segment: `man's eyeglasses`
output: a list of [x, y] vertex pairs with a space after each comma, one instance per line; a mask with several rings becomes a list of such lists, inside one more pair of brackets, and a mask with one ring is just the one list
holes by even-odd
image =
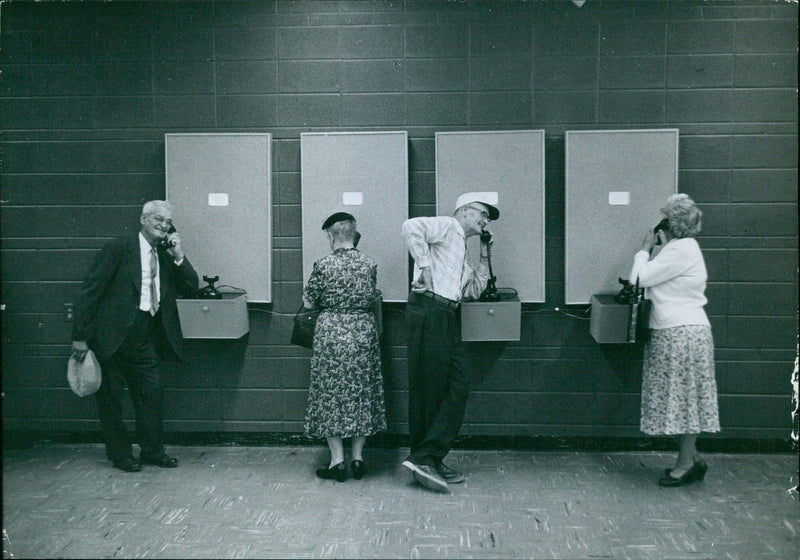
[[489, 221], [489, 214], [485, 211], [480, 208], [470, 205], [467, 206], [467, 207], [476, 211], [479, 212], [481, 219]]
[[172, 220], [161, 215], [156, 214], [152, 214], [148, 217], [154, 222], [160, 224], [164, 224], [170, 226], [172, 225]]

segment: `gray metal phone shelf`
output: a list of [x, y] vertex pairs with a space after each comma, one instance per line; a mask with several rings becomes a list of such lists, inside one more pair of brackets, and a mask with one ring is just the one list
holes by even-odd
[[520, 341], [521, 323], [521, 301], [516, 297], [510, 300], [491, 302], [464, 302], [461, 306], [461, 323], [462, 341]]
[[225, 294], [222, 299], [178, 299], [177, 303], [179, 316], [183, 337], [187, 339], [236, 339], [240, 338], [249, 332], [249, 321], [246, 294]]
[[604, 344], [615, 344], [636, 342], [630, 338], [629, 330], [631, 318], [631, 304], [619, 304], [614, 301], [615, 294], [596, 294], [591, 297], [590, 333], [596, 342]]

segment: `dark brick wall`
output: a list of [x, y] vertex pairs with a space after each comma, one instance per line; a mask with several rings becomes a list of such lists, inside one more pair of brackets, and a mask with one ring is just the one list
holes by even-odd
[[[169, 431], [302, 431], [309, 353], [288, 345], [290, 320], [301, 293], [300, 132], [318, 130], [408, 130], [411, 215], [429, 215], [434, 211], [434, 132], [441, 130], [546, 129], [546, 303], [524, 306], [522, 341], [505, 346], [487, 345], [479, 353], [484, 372], [475, 382], [463, 431], [466, 435], [637, 436], [642, 352], [637, 348], [601, 347], [592, 341], [580, 308], [563, 310], [564, 131], [575, 129], [672, 127], [680, 129], [680, 188], [698, 201], [707, 216], [701, 241], [709, 268], [708, 306], [716, 341], [723, 438], [785, 438], [790, 426], [790, 378], [797, 341], [797, 4], [771, 1], [663, 2], [589, 2], [580, 10], [570, 2], [369, 1], [257, 2], [7, 2], [2, 5], [0, 108], [2, 116], [2, 377], [4, 426], [15, 429], [96, 430], [93, 400], [74, 397], [64, 378], [70, 331], [62, 305], [71, 301], [93, 255], [109, 238], [135, 228], [141, 203], [164, 196], [164, 134], [177, 131], [273, 133], [274, 304], [250, 306], [251, 333], [241, 341], [191, 341], [188, 363], [166, 368]], [[386, 308], [385, 375], [391, 433], [405, 431], [406, 379], [402, 305]]]

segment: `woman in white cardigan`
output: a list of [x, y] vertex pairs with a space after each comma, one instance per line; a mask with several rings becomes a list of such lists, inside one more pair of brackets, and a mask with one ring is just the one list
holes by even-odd
[[[630, 276], [631, 282], [647, 289], [647, 296], [652, 302], [650, 320], [651, 336], [644, 349], [640, 430], [651, 435], [674, 435], [678, 437], [679, 453], [674, 467], [665, 471], [658, 483], [662, 486], [680, 486], [703, 479], [709, 466], [697, 455], [696, 442], [699, 433], [720, 431], [714, 359], [714, 346], [710, 323], [704, 310], [707, 273], [700, 247], [694, 237], [700, 232], [702, 213], [685, 193], [670, 196], [663, 211], [670, 226], [657, 234], [650, 230], [646, 234], [640, 251], [636, 253]], [[658, 240], [664, 242], [663, 248], [651, 259], [651, 253]]]

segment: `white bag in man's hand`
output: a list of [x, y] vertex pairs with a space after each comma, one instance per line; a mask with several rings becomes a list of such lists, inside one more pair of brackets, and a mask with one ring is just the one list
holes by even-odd
[[101, 384], [102, 379], [100, 366], [93, 351], [88, 350], [83, 362], [78, 362], [74, 357], [70, 357], [68, 363], [67, 376], [69, 384], [73, 392], [80, 397], [88, 396], [97, 392]]

